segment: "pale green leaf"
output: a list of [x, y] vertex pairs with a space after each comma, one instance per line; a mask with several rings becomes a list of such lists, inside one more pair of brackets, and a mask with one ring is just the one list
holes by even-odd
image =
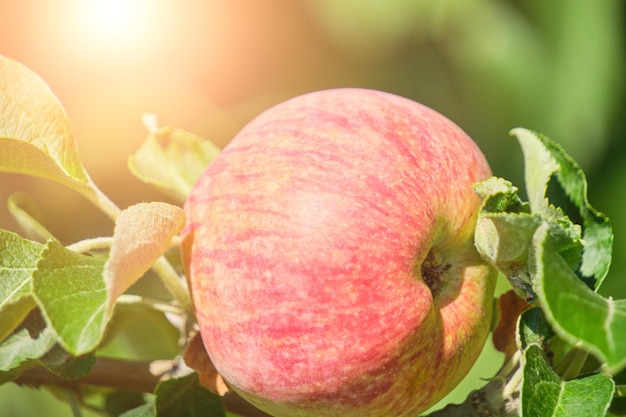
[[602, 373], [584, 375], [572, 380], [564, 381], [551, 369], [545, 357], [542, 348], [532, 343], [524, 353], [523, 385], [521, 391], [521, 397], [522, 417], [578, 417], [605, 416], [612, 399], [614, 390], [614, 384], [610, 376]]
[[104, 274], [108, 295], [107, 311], [111, 311], [118, 297], [143, 275], [170, 246], [172, 238], [181, 230], [185, 223], [185, 216], [182, 208], [161, 202], [154, 202], [150, 203], [141, 203], [130, 207], [122, 212], [116, 222], [110, 254], [104, 269]]
[[615, 300], [603, 297], [592, 290], [579, 279], [555, 248], [548, 232], [549, 226], [545, 222], [535, 232], [532, 245], [532, 266], [534, 270], [533, 283], [540, 304], [551, 325], [560, 337], [572, 344], [580, 343], [604, 362], [606, 370], [611, 373], [615, 373], [626, 367], [626, 300]]
[[42, 244], [25, 239], [16, 234], [0, 229], [0, 340], [2, 340], [18, 326], [26, 316], [36, 305], [31, 296], [31, 290], [32, 276], [44, 248]]
[[218, 147], [211, 142], [183, 130], [170, 127], [158, 128], [154, 126], [149, 126], [150, 132], [142, 145], [134, 154], [129, 157], [128, 164], [130, 169], [134, 176], [180, 202], [185, 201], [193, 186], [201, 174], [220, 151]]
[[39, 76], [23, 65], [6, 57], [0, 56], [0, 149], [0, 171], [11, 172], [34, 175], [56, 181], [74, 188], [85, 188], [90, 180], [79, 158], [70, 121], [62, 105], [47, 85]]
[[25, 237], [37, 241], [44, 242], [55, 237], [42, 225], [38, 219], [39, 215], [39, 211], [33, 200], [25, 192], [18, 192], [9, 196], [8, 203], [8, 208], [13, 217], [22, 229], [24, 232]]
[[534, 232], [541, 222], [541, 217], [525, 213], [480, 213], [475, 230], [475, 245], [482, 257], [501, 271], [510, 282], [518, 294], [524, 299], [531, 300], [535, 298], [528, 269], [528, 249]]
[[532, 212], [543, 215], [550, 215], [549, 206], [546, 197], [547, 186], [550, 179], [555, 172], [559, 170], [559, 166], [548, 149], [539, 142], [536, 135], [531, 131], [520, 128], [512, 130], [512, 134], [516, 136], [521, 146], [524, 155], [525, 177], [526, 190]]
[[106, 310], [107, 292], [103, 277], [104, 259], [83, 255], [69, 250], [56, 241], [49, 241], [33, 275], [33, 291], [44, 316], [49, 325], [55, 330], [64, 349], [75, 356], [90, 352], [97, 347], [103, 336], [106, 324], [110, 317]]

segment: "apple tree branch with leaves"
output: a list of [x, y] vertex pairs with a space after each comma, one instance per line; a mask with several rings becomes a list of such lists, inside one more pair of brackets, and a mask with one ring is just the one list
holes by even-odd
[[[95, 237], [64, 246], [29, 211], [28, 196], [20, 192], [9, 197], [9, 210], [23, 230], [22, 235], [0, 229], [0, 381], [50, 389], [68, 401], [76, 417], [87, 408], [107, 416], [137, 417], [154, 416], [268, 416], [235, 393], [214, 366], [202, 343], [190, 290], [188, 272], [179, 252], [187, 220], [182, 207], [162, 202], [141, 202], [121, 210], [94, 184], [79, 159], [68, 115], [43, 80], [23, 65], [0, 56], [0, 171], [40, 177], [67, 186], [85, 197], [110, 218], [114, 224], [111, 237]], [[626, 301], [602, 296], [597, 292], [610, 268], [613, 235], [609, 219], [587, 202], [587, 182], [581, 168], [552, 140], [520, 127], [512, 131], [524, 154], [526, 202], [518, 194], [518, 188], [504, 179], [492, 177], [473, 187], [482, 200], [474, 234], [474, 244], [483, 260], [507, 278], [512, 288], [495, 300], [491, 342], [505, 355], [501, 370], [460, 404], [450, 404], [430, 416], [626, 416], [624, 393], [626, 358]], [[153, 116], [145, 116], [148, 138], [128, 160], [129, 169], [137, 178], [183, 204], [203, 171], [221, 152], [216, 146], [190, 133], [171, 127], [159, 128]], [[120, 323], [140, 316], [143, 326], [163, 333], [164, 345], [171, 346], [169, 358], [155, 358], [141, 350], [141, 339], [128, 333]], [[171, 297], [156, 299], [127, 292], [129, 288], [148, 272], [159, 278]], [[135, 355], [127, 358], [110, 355], [119, 338], [132, 341]], [[127, 406], [115, 409], [109, 399], [125, 397]], [[398, 408], [372, 415], [406, 415]], [[449, 266], [444, 264], [435, 268], [445, 278]]]

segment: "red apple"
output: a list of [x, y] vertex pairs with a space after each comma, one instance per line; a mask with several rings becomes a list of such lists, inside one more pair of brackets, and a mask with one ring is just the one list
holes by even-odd
[[188, 219], [183, 246], [201, 335], [211, 359], [230, 387], [259, 408], [277, 417], [309, 416], [320, 417], [413, 416], [437, 402], [464, 377], [480, 353], [489, 330], [495, 271], [481, 260], [472, 241], [480, 200], [471, 187], [491, 175], [489, 165], [475, 143], [455, 124], [429, 108], [399, 96], [365, 89], [339, 89], [317, 92], [294, 98], [267, 110], [243, 128], [202, 175], [184, 206]]

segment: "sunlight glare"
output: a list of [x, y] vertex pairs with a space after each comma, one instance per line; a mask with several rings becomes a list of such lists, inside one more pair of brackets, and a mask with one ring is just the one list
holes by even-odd
[[82, 40], [100, 48], [106, 48], [121, 49], [131, 49], [148, 40], [157, 31], [155, 22], [159, 14], [159, 3], [148, 0], [83, 0], [80, 12], [76, 17], [81, 28], [80, 33], [86, 38]]

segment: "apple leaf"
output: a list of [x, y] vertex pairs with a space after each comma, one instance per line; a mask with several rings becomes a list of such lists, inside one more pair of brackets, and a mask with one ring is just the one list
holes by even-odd
[[542, 348], [535, 344], [530, 344], [524, 353], [524, 359], [523, 382], [521, 392], [522, 417], [540, 416], [547, 417], [570, 417], [605, 416], [612, 399], [614, 390], [614, 384], [610, 376], [602, 373], [584, 375], [572, 380], [564, 381], [551, 369], [544, 355]]
[[40, 258], [44, 245], [23, 238], [16, 234], [0, 229], [0, 340], [2, 340], [17, 327], [31, 310], [37, 305], [31, 296], [32, 292], [31, 287], [32, 275]]
[[517, 189], [509, 182], [499, 178], [491, 178], [475, 186], [475, 190], [484, 200], [480, 211], [475, 230], [475, 244], [482, 257], [496, 267], [504, 274], [521, 297], [533, 302], [536, 297], [532, 284], [528, 267], [528, 256], [533, 234], [544, 221], [550, 225], [550, 233], [560, 253], [568, 262], [574, 271], [579, 265], [583, 246], [580, 234], [580, 227], [574, 224], [558, 210], [554, 210], [548, 215], [528, 212], [529, 207], [528, 203], [522, 202], [517, 195]]
[[9, 196], [8, 203], [8, 208], [10, 213], [22, 229], [26, 237], [35, 241], [44, 242], [55, 237], [39, 222], [35, 213], [37, 211], [35, 203], [32, 200], [26, 193], [18, 192]]
[[23, 65], [6, 57], [0, 56], [0, 147], [4, 151], [0, 152], [0, 171], [28, 174], [52, 180], [84, 192], [90, 188], [90, 180], [79, 158], [70, 121], [62, 105], [47, 85], [39, 76]]
[[[136, 410], [136, 408], [152, 405], [152, 403], [146, 405], [146, 399], [144, 394], [138, 392], [122, 391], [115, 391], [105, 394], [104, 405], [104, 410], [107, 416], [113, 416], [118, 417], [124, 413], [132, 410]], [[153, 417], [153, 413], [148, 415]]]
[[118, 416], [120, 417], [155, 417], [154, 404], [151, 402], [142, 405], [131, 410], [129, 410]]
[[14, 332], [0, 344], [0, 384], [12, 381], [23, 371], [38, 365], [41, 358], [55, 346], [57, 338], [53, 330], [46, 326], [38, 311], [34, 310]]
[[565, 214], [574, 219], [580, 219], [582, 230], [582, 238], [585, 243], [582, 259], [578, 272], [584, 282], [591, 288], [597, 290], [608, 273], [611, 260], [613, 237], [612, 229], [608, 217], [594, 209], [589, 203], [587, 197], [587, 182], [583, 171], [573, 159], [556, 143], [544, 136], [522, 128], [517, 128], [511, 132], [519, 141], [524, 155], [525, 165], [526, 190], [529, 197], [532, 212], [539, 213], [545, 218], [551, 217], [553, 209], [549, 208], [546, 199], [546, 192], [553, 174], [561, 188], [567, 199], [566, 204], [575, 206]]
[[173, 358], [179, 353], [180, 348], [179, 344], [180, 332], [171, 324], [163, 313], [151, 307], [141, 303], [128, 304], [118, 303], [115, 307], [113, 316], [107, 327], [106, 335], [98, 349], [98, 354], [107, 357], [141, 361], [148, 361]]
[[155, 391], [156, 397], [156, 414], [160, 417], [172, 417], [200, 415], [214, 417], [225, 417], [226, 413], [221, 397], [208, 391], [199, 384], [198, 374], [194, 373], [181, 378], [174, 378], [161, 382], [157, 387]]
[[78, 356], [93, 351], [101, 340], [109, 317], [106, 310], [107, 292], [103, 277], [104, 259], [80, 254], [67, 249], [56, 241], [50, 240], [46, 245], [32, 278], [33, 291], [44, 316], [49, 325], [54, 329], [59, 338], [59, 342], [71, 355]]
[[77, 357], [71, 355], [63, 349], [60, 345], [56, 344], [41, 360], [40, 363], [53, 373], [65, 379], [74, 379], [86, 376], [90, 373], [96, 361], [95, 356], [93, 352]]
[[523, 312], [518, 323], [518, 329], [516, 337], [518, 347], [524, 350], [530, 345], [533, 344], [543, 347], [548, 340], [555, 334], [553, 330], [550, 326], [541, 308], [537, 307], [533, 307]]
[[187, 196], [201, 174], [221, 150], [211, 142], [183, 130], [170, 127], [158, 128], [151, 115], [146, 115], [144, 120], [150, 132], [142, 145], [128, 160], [129, 168], [134, 176], [180, 202], [184, 202]]
[[107, 311], [111, 311], [118, 297], [143, 275], [169, 247], [172, 239], [182, 228], [185, 222], [185, 215], [181, 208], [165, 203], [154, 202], [150, 203], [141, 203], [130, 207], [123, 211], [117, 218], [109, 257], [104, 267], [104, 276], [108, 294]]
[[572, 344], [580, 343], [604, 362], [607, 372], [614, 374], [626, 366], [626, 300], [614, 300], [610, 297], [606, 298], [590, 289], [569, 267], [554, 247], [548, 233], [549, 226], [544, 224], [537, 229], [533, 238], [532, 251], [533, 285], [538, 295], [538, 300], [549, 322], [560, 337]]

